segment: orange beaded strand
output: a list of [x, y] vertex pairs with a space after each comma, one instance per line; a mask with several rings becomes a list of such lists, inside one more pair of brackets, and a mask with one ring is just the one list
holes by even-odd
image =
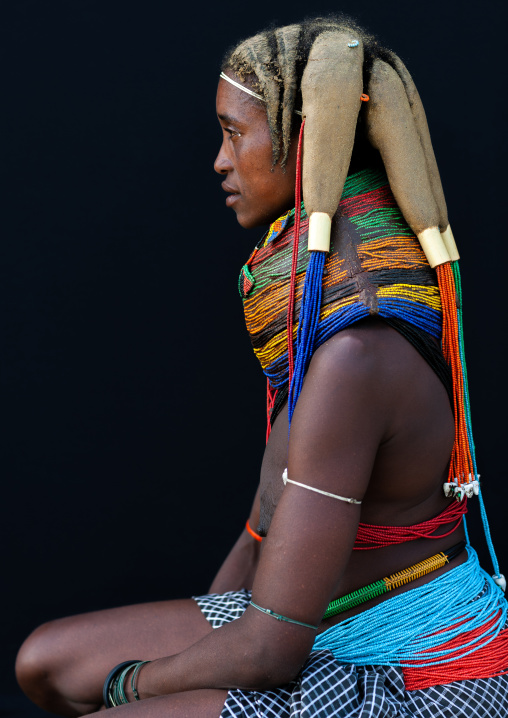
[[460, 356], [456, 290], [451, 266], [448, 262], [436, 268], [441, 297], [443, 316], [443, 328], [442, 343], [443, 353], [452, 370], [455, 426], [455, 438], [449, 470], [449, 482], [456, 478], [459, 485], [475, 478], [469, 443], [464, 402], [464, 385], [463, 374]]

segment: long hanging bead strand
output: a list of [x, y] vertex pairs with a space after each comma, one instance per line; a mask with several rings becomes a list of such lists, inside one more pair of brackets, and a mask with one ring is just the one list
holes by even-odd
[[305, 123], [305, 119], [303, 119], [300, 130], [298, 144], [296, 170], [295, 193], [295, 211], [294, 234], [292, 253], [292, 258], [287, 318], [287, 341], [289, 376], [288, 381], [290, 386], [293, 378], [294, 366], [293, 333], [293, 327], [295, 296], [296, 274], [298, 259], [299, 240], [300, 236], [301, 210], [301, 193], [302, 151], [303, 134]]
[[[295, 190], [295, 210], [294, 237], [292, 251], [292, 258], [287, 317], [287, 335], [288, 369], [289, 373], [288, 382], [288, 387], [291, 384], [294, 368], [293, 331], [294, 306], [295, 302], [296, 268], [297, 270], [301, 217], [301, 171], [303, 131], [305, 123], [305, 119], [303, 119], [300, 130], [298, 143], [297, 156]], [[271, 426], [270, 417], [275, 401], [277, 390], [273, 390], [268, 379], [267, 382], [267, 420], [266, 441], [267, 443], [271, 432]]]
[[469, 447], [469, 440], [464, 402], [464, 386], [460, 352], [456, 294], [452, 270], [449, 262], [436, 267], [441, 297], [443, 316], [443, 337], [442, 342], [444, 355], [450, 366], [452, 371], [454, 394], [455, 438], [448, 478], [449, 483], [454, 483], [455, 478], [459, 486], [475, 479], [472, 459]]
[[462, 367], [464, 395], [465, 416], [470, 449], [474, 470], [475, 476], [477, 476], [477, 471], [474, 439], [473, 441], [471, 414], [467, 370], [465, 355], [463, 325], [462, 300], [462, 291], [460, 270], [458, 261], [453, 261], [451, 264], [457, 300], [457, 310], [459, 341], [459, 348]]
[[[472, 460], [474, 474], [474, 478], [478, 479], [474, 442], [472, 432], [471, 412], [468, 385], [467, 368], [465, 358], [462, 307], [462, 291], [460, 270], [458, 261], [453, 261], [451, 265], [453, 275], [453, 279], [457, 300], [458, 340], [463, 382], [465, 418], [467, 432]], [[493, 579], [504, 591], [506, 587], [506, 581], [504, 577], [500, 572], [499, 564], [493, 543], [487, 515], [482, 493], [481, 486], [478, 486], [478, 494], [482, 523], [487, 544], [494, 571]]]
[[[294, 307], [290, 305], [294, 300], [294, 289], [296, 274], [296, 265], [297, 257], [293, 257], [290, 294], [290, 303], [288, 307], [288, 339], [289, 383], [288, 405], [289, 425], [303, 384], [303, 378], [314, 349], [316, 331], [318, 325], [321, 306], [323, 273], [326, 257], [326, 252], [313, 249], [310, 253], [310, 259], [307, 267], [302, 295], [297, 334], [297, 353], [293, 368], [292, 363], [293, 354], [292, 349], [293, 332], [289, 312], [293, 315]], [[305, 124], [303, 120], [299, 139], [295, 196], [297, 201], [300, 201], [301, 183], [301, 158], [303, 131]], [[295, 224], [295, 230], [294, 243], [298, 245], [300, 224], [299, 217], [301, 209], [298, 205], [297, 217], [299, 222]], [[291, 354], [289, 351], [291, 342]]]
[[275, 402], [277, 394], [277, 390], [271, 387], [269, 379], [267, 377], [267, 386], [266, 409], [266, 417], [267, 421], [266, 436], [266, 442], [267, 444], [271, 431], [271, 415]]

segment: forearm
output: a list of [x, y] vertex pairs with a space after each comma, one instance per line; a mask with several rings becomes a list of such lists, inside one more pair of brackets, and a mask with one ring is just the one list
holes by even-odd
[[219, 570], [212, 583], [209, 590], [210, 593], [223, 593], [227, 591], [238, 590], [243, 588], [248, 589], [252, 588], [253, 583], [259, 559], [261, 544], [257, 541], [244, 529], [234, 546]]
[[[244, 529], [215, 577], [209, 590], [210, 593], [223, 593], [227, 591], [252, 588], [253, 583], [259, 560], [261, 544]], [[249, 517], [250, 528], [256, 529], [258, 525], [260, 509], [259, 488], [257, 489]]]
[[351, 554], [358, 523], [359, 509], [316, 494], [289, 487], [283, 494], [276, 511], [264, 546], [253, 589], [256, 604], [285, 617], [288, 622], [278, 620], [250, 606], [241, 617], [216, 629], [181, 653], [149, 663], [141, 670], [139, 688], [141, 698], [204, 688], [263, 690], [287, 683], [295, 678], [312, 649], [318, 625]]
[[[295, 652], [295, 627], [274, 622], [273, 630], [279, 634], [277, 643], [268, 640], [257, 616], [250, 616], [251, 620], [238, 619], [216, 630], [180, 654], [156, 660], [144, 666], [138, 675], [137, 688], [141, 699], [162, 695], [204, 688], [242, 688], [248, 690], [263, 690], [289, 682], [296, 676], [310, 650], [314, 637], [311, 629], [297, 628], [296, 632], [308, 632], [302, 652], [301, 634], [297, 636], [298, 650]], [[267, 620], [260, 614], [261, 622]]]

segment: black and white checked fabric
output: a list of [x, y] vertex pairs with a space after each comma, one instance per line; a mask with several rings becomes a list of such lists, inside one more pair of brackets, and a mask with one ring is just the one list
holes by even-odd
[[[297, 679], [289, 684], [272, 690], [258, 691], [230, 690], [220, 718], [364, 718], [508, 718], [508, 675], [485, 679], [467, 680], [410, 692], [405, 690], [402, 670], [396, 667], [360, 666], [340, 663], [328, 649], [311, 653]], [[212, 594], [195, 598], [204, 615], [214, 628], [239, 618], [246, 609], [250, 599], [250, 592], [243, 590], [221, 594]]]
[[212, 628], [217, 628], [242, 616], [248, 606], [251, 599], [251, 592], [244, 589], [237, 591], [232, 591], [221, 594], [210, 594], [193, 598], [198, 604], [207, 621], [211, 624]]

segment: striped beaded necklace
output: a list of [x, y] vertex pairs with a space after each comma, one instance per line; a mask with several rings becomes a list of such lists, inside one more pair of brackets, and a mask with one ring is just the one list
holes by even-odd
[[267, 378], [267, 408], [270, 413], [278, 390], [289, 387], [289, 417], [290, 421], [312, 353], [333, 335], [365, 317], [378, 316], [390, 320], [401, 320], [441, 340], [444, 357], [452, 370], [455, 438], [445, 493], [461, 502], [467, 496], [478, 495], [483, 524], [496, 578], [501, 586], [503, 580], [494, 549], [479, 485], [471, 426], [471, 418], [463, 344], [460, 274], [457, 262], [449, 262], [431, 269], [416, 236], [409, 227], [395, 201], [384, 170], [366, 169], [348, 176], [335, 219], [338, 231], [333, 234], [330, 252], [307, 252], [308, 219], [300, 196], [300, 161], [297, 167], [296, 205], [301, 211], [291, 210], [274, 222], [254, 250], [241, 271], [238, 285], [244, 308], [246, 323], [254, 351]]

